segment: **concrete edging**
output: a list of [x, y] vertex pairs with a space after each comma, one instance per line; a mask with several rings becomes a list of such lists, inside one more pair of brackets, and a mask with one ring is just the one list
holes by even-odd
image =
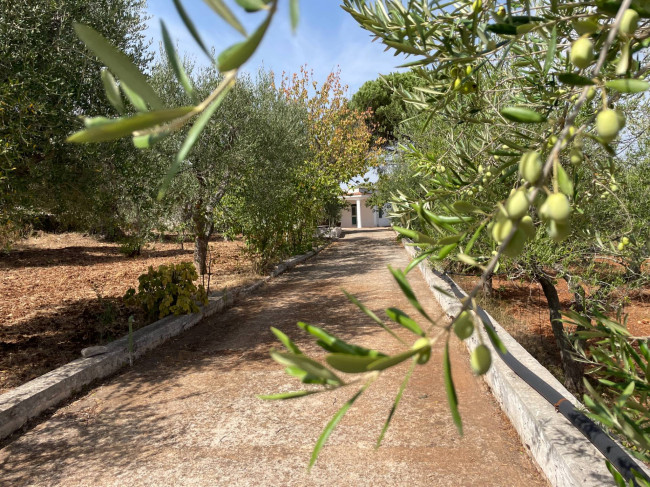
[[[29, 420], [61, 402], [94, 381], [107, 377], [129, 362], [128, 335], [107, 344], [105, 353], [85, 358], [79, 358], [30, 381], [0, 396], [0, 439], [3, 439], [20, 428]], [[303, 255], [295, 256], [281, 263], [266, 277], [244, 288], [226, 293], [222, 296], [210, 296], [208, 304], [202, 307], [197, 313], [179, 316], [168, 316], [133, 332], [133, 355], [134, 359], [197, 324], [204, 319], [217, 313], [232, 305], [236, 298], [251, 294], [271, 279], [316, 255], [329, 245], [325, 244]]]
[[[531, 455], [554, 487], [599, 487], [616, 485], [605, 464], [605, 457], [550, 404], [517, 375], [499, 358], [482, 326], [477, 326], [485, 344], [492, 350], [493, 365], [484, 377], [494, 396], [518, 433], [522, 442], [530, 451]], [[510, 353], [525, 366], [577, 407], [583, 407], [577, 399], [544, 367], [533, 357], [486, 312], [498, 335]], [[461, 311], [460, 300], [450, 297], [456, 294], [449, 283], [438, 275], [425, 260], [418, 265], [421, 272], [446, 314], [453, 318]], [[470, 351], [480, 343], [475, 333], [465, 344]], [[411, 259], [417, 255], [417, 250], [411, 246], [404, 246]]]

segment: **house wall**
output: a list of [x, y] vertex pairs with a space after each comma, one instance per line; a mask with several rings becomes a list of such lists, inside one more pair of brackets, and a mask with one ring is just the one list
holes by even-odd
[[[361, 204], [361, 210], [360, 214], [361, 218], [362, 228], [369, 228], [378, 226], [376, 222], [376, 215], [372, 208], [365, 205], [366, 202], [362, 199]], [[352, 225], [352, 216], [350, 206], [356, 205], [356, 200], [347, 200], [347, 207], [341, 212], [341, 228], [357, 228], [356, 224]]]
[[375, 215], [371, 207], [367, 207], [364, 201], [361, 201], [362, 228], [377, 227], [375, 220]]
[[353, 226], [351, 220], [352, 216], [351, 214], [350, 207], [351, 203], [349, 201], [348, 204], [346, 208], [342, 210], [341, 217], [341, 227], [344, 228], [356, 228], [356, 225]]

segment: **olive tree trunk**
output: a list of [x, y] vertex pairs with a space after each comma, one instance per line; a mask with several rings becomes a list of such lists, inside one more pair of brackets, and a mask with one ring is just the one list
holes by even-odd
[[562, 366], [565, 376], [564, 386], [571, 391], [575, 393], [582, 393], [583, 387], [584, 366], [573, 357], [572, 352], [573, 348], [564, 331], [559, 298], [557, 290], [550, 277], [542, 271], [538, 269], [534, 273], [534, 277], [537, 279], [541, 286], [547, 301], [552, 329], [560, 355]]

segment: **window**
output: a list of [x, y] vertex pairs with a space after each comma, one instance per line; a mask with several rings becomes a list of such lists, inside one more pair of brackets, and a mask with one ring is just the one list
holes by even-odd
[[353, 225], [357, 225], [357, 208], [356, 204], [352, 204], [351, 207], [352, 223]]

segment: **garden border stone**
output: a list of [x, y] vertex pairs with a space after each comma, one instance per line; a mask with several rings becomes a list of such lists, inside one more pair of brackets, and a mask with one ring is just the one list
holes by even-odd
[[252, 294], [271, 279], [316, 255], [330, 244], [325, 244], [305, 254], [292, 257], [276, 266], [269, 275], [246, 287], [227, 292], [222, 295], [208, 297], [208, 304], [200, 308], [199, 312], [188, 315], [166, 317], [133, 332], [133, 351], [129, 354], [129, 335], [125, 336], [106, 345], [106, 353], [77, 359], [32, 380], [0, 396], [0, 440], [6, 437], [20, 428], [29, 420], [36, 417], [46, 410], [58, 404], [94, 381], [104, 378], [114, 373], [129, 362], [202, 321], [206, 318], [224, 310], [233, 304], [237, 298]]
[[[483, 342], [492, 351], [493, 363], [488, 373], [483, 376], [494, 396], [518, 433], [522, 441], [553, 487], [600, 487], [617, 485], [605, 465], [605, 458], [592, 443], [547, 401], [518, 376], [499, 358], [482, 326], [477, 326]], [[508, 351], [521, 363], [579, 408], [584, 407], [554, 376], [520, 345], [489, 313], [485, 312]], [[424, 260], [418, 266], [436, 299], [450, 318], [457, 316], [461, 309], [460, 301], [447, 295], [466, 294], [449, 276], [438, 273]], [[465, 343], [469, 351], [473, 350], [480, 342], [475, 332]], [[416, 247], [403, 245], [412, 259], [417, 255]], [[401, 239], [404, 245], [409, 239]]]

